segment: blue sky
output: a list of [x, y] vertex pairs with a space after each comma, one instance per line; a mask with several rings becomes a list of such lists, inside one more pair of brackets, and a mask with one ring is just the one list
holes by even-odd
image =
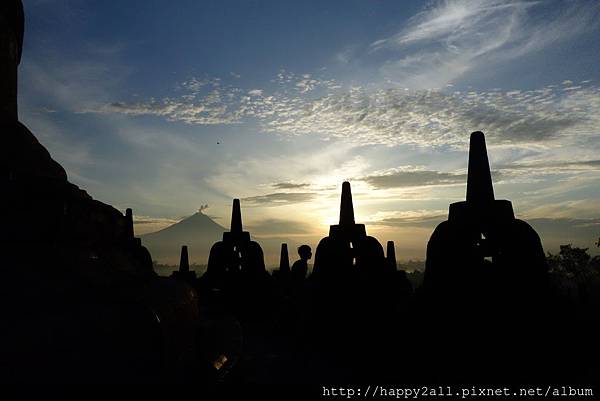
[[595, 1], [502, 1], [498, 0], [448, 1], [147, 1], [25, 0], [26, 22], [25, 48], [20, 71], [20, 116], [67, 171], [70, 179], [96, 198], [122, 209], [132, 207], [138, 220], [137, 234], [156, 230], [209, 204], [208, 214], [227, 226], [232, 197], [242, 198], [245, 222], [257, 237], [280, 236], [315, 245], [336, 219], [341, 181], [352, 180], [357, 219], [382, 241], [395, 240], [399, 259], [422, 258], [430, 231], [445, 217], [449, 203], [464, 199], [468, 133], [479, 129], [486, 133], [497, 197], [511, 199], [518, 216], [527, 219], [539, 230], [547, 250], [555, 250], [558, 244], [571, 242], [590, 247], [600, 234], [600, 157], [600, 34], [600, 4]]

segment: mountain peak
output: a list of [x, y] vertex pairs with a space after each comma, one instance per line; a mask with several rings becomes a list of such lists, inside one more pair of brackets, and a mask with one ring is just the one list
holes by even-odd
[[150, 250], [153, 259], [175, 264], [179, 257], [179, 251], [182, 245], [188, 245], [190, 249], [190, 260], [205, 264], [211, 245], [220, 240], [226, 229], [218, 224], [210, 217], [199, 211], [192, 215], [183, 219], [176, 223], [163, 229], [153, 233], [149, 233], [141, 236], [143, 244]]

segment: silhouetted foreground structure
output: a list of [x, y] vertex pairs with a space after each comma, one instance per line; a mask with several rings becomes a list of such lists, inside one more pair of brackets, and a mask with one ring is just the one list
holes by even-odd
[[153, 270], [150, 254], [134, 236], [131, 208], [124, 215], [113, 207], [95, 200], [84, 191], [68, 181], [64, 170], [23, 124], [17, 120], [17, 67], [21, 58], [23, 34], [23, 9], [20, 1], [6, 0], [0, 3], [0, 182], [2, 189], [0, 247], [2, 255], [2, 279], [0, 283], [0, 310], [4, 323], [0, 335], [0, 378], [10, 381], [141, 381], [152, 380], [161, 375], [178, 374], [184, 363], [183, 349], [190, 345], [181, 331], [188, 323], [170, 309], [174, 298], [183, 306], [179, 310], [197, 311], [196, 296], [157, 277]]
[[386, 270], [391, 271], [396, 271], [397, 269], [397, 263], [395, 251], [395, 245], [393, 241], [388, 241], [387, 243], [386, 258]]
[[184, 245], [181, 248], [180, 262], [178, 271], [173, 272], [173, 277], [191, 283], [195, 282], [196, 276], [196, 272], [190, 270], [188, 252], [188, 247]]
[[201, 388], [220, 384], [219, 391], [240, 384], [270, 383], [356, 384], [360, 383], [485, 384], [593, 383], [600, 376], [598, 347], [587, 346], [598, 337], [598, 304], [585, 298], [588, 290], [577, 283], [578, 297], [567, 297], [551, 285], [540, 238], [528, 224], [515, 218], [510, 201], [495, 199], [484, 136], [480, 131], [471, 135], [466, 201], [450, 204], [449, 218], [435, 229], [428, 244], [424, 284], [414, 292], [405, 272], [398, 269], [394, 242], [387, 242], [387, 251], [355, 221], [350, 182], [342, 183], [339, 222], [317, 246], [313, 273], [306, 278], [312, 249], [305, 244], [298, 249], [300, 258], [290, 269], [287, 245], [282, 243], [279, 272], [272, 277], [265, 270], [263, 250], [243, 229], [240, 200], [233, 199], [231, 228], [211, 249], [206, 273], [199, 278], [190, 270], [187, 245], [182, 246], [179, 270], [170, 278], [158, 278], [152, 268], [151, 256], [134, 235], [132, 209], [124, 213], [96, 200], [68, 181], [64, 170], [18, 119], [16, 103], [17, 73], [23, 37], [23, 13], [20, 1], [0, 2], [0, 117], [1, 137], [0, 183], [4, 189], [0, 211], [4, 229], [0, 234], [3, 274], [0, 284], [0, 314], [4, 323], [0, 335], [0, 380], [11, 382], [113, 382], [184, 383]]
[[355, 224], [354, 213], [350, 182], [343, 182], [342, 189], [339, 224], [330, 226], [329, 236], [320, 241], [316, 251], [313, 275], [317, 278], [321, 277], [326, 280], [348, 272], [354, 269], [367, 269], [367, 264], [371, 270], [383, 270], [384, 264], [384, 255], [382, 245], [373, 237], [367, 236], [364, 224]]
[[283, 243], [281, 246], [280, 262], [279, 267], [279, 271], [283, 274], [289, 274], [290, 270], [290, 265], [289, 260], [288, 249], [287, 244]]
[[0, 117], [3, 123], [17, 121], [17, 67], [21, 60], [24, 29], [24, 18], [23, 7], [20, 1], [4, 1], [0, 6], [0, 112]]
[[[547, 269], [545, 257], [539, 236], [526, 222], [515, 218], [511, 202], [507, 200], [495, 200], [484, 135], [482, 132], [474, 132], [470, 137], [469, 159], [466, 201], [451, 204], [448, 220], [439, 224], [430, 238], [427, 248], [427, 265], [424, 284], [429, 287], [441, 287], [450, 288], [466, 279], [478, 277], [484, 271], [497, 270], [503, 277], [519, 273], [521, 279], [517, 282], [523, 286], [522, 290], [529, 292], [532, 286], [537, 287], [544, 284]], [[484, 261], [492, 262], [484, 265]]]
[[[571, 338], [565, 326], [553, 324], [552, 320], [559, 316], [567, 321], [571, 318], [559, 306], [550, 285], [547, 265], [539, 236], [526, 222], [515, 218], [510, 200], [495, 200], [484, 134], [474, 131], [470, 140], [466, 201], [451, 204], [448, 220], [439, 224], [429, 240], [424, 281], [418, 299], [418, 313], [422, 322], [424, 340], [428, 345], [423, 356], [437, 359], [439, 363], [433, 366], [426, 364], [420, 368], [437, 378], [452, 377], [457, 381], [494, 379], [502, 377], [509, 381], [561, 380], [582, 376], [578, 373], [558, 367], [570, 366], [574, 369], [582, 369], [582, 364], [577, 356], [553, 353], [556, 338]], [[469, 364], [457, 364], [453, 361], [462, 358], [469, 360]], [[440, 337], [439, 326], [446, 328]]]
[[356, 224], [350, 182], [343, 182], [342, 187], [339, 224], [330, 226], [329, 236], [321, 240], [316, 250], [314, 267], [310, 279], [309, 308], [301, 337], [310, 341], [303, 341], [303, 352], [307, 357], [311, 380], [317, 382], [330, 380], [337, 381], [377, 379], [385, 380], [402, 374], [408, 366], [398, 363], [404, 350], [393, 344], [402, 343], [406, 335], [397, 317], [406, 316], [411, 293], [402, 291], [411, 285], [393, 270], [386, 269], [386, 262], [382, 246], [375, 238], [367, 235], [364, 224]]
[[273, 276], [285, 280], [289, 278], [290, 272], [290, 265], [289, 260], [288, 247], [286, 243], [282, 243], [281, 246], [280, 257], [279, 268], [280, 269], [273, 271]]
[[223, 234], [223, 240], [214, 244], [210, 252], [206, 275], [206, 279], [211, 280], [215, 286], [220, 286], [225, 285], [228, 281], [237, 280], [243, 277], [247, 279], [257, 278], [266, 275], [263, 252], [261, 246], [256, 242], [251, 240], [249, 232], [243, 231], [242, 223], [240, 202], [239, 199], [234, 199], [232, 209], [231, 230]]

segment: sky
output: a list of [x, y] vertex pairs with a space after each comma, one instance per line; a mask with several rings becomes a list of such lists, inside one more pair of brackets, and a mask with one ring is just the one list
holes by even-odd
[[161, 229], [208, 206], [203, 212], [228, 227], [232, 198], [241, 198], [245, 228], [256, 238], [281, 237], [314, 246], [338, 220], [341, 182], [349, 179], [352, 185], [356, 219], [382, 242], [394, 239], [399, 260], [424, 259], [426, 243], [436, 225], [447, 217], [448, 204], [464, 199], [469, 134], [480, 129], [486, 136], [497, 199], [511, 199], [517, 217], [527, 220], [540, 233], [545, 250], [555, 252], [561, 243], [595, 248], [600, 232], [600, 3], [595, 0], [503, 1], [499, 0], [411, 1], [388, 0], [284, 1], [158, 1], [24, 0], [26, 19], [25, 46], [19, 72], [19, 117], [66, 169], [69, 179], [97, 199], [121, 209], [134, 208], [136, 235]]

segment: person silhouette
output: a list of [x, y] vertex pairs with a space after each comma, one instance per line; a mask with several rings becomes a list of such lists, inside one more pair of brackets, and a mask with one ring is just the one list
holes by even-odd
[[292, 278], [295, 280], [304, 280], [306, 277], [308, 269], [308, 263], [307, 265], [308, 260], [312, 258], [312, 251], [310, 246], [306, 245], [302, 245], [298, 248], [298, 252], [300, 259], [294, 262], [291, 270]]

